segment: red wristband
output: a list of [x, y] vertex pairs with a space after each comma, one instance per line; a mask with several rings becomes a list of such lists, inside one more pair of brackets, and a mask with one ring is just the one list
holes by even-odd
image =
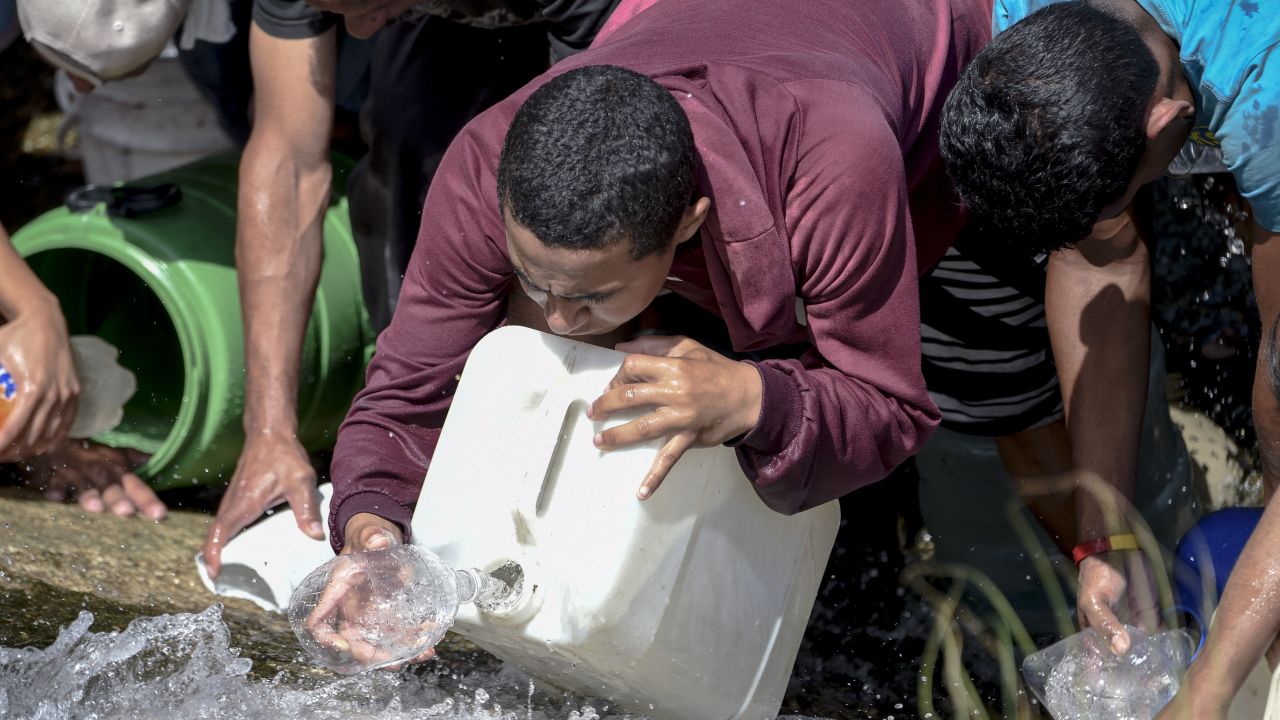
[[1072, 551], [1073, 562], [1078, 565], [1087, 557], [1104, 552], [1119, 550], [1139, 550], [1140, 546], [1136, 537], [1131, 533], [1124, 533], [1115, 535], [1106, 536], [1081, 543], [1074, 547]]

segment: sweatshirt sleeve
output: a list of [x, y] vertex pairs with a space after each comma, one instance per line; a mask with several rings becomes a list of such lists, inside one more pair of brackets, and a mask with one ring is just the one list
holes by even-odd
[[916, 251], [907, 199], [908, 195], [901, 142], [876, 104], [852, 87], [816, 83], [792, 90], [804, 112], [795, 176], [786, 197], [786, 216], [797, 286], [811, 340], [811, 349], [799, 359], [756, 362], [764, 386], [759, 424], [737, 444], [739, 459], [762, 499], [778, 512], [793, 513], [815, 506], [881, 479], [925, 444], [941, 417], [927, 393], [921, 370]]
[[365, 388], [357, 395], [339, 431], [331, 469], [334, 492], [329, 519], [332, 542], [336, 552], [344, 545], [344, 527], [352, 515], [367, 511], [396, 522], [406, 532], [460, 374], [471, 349], [485, 334], [502, 324], [511, 271], [497, 205], [495, 172], [498, 154], [510, 116], [505, 102], [474, 119], [449, 147], [432, 182], [424, 204], [421, 226], [392, 322], [378, 338], [376, 352], [367, 371]]

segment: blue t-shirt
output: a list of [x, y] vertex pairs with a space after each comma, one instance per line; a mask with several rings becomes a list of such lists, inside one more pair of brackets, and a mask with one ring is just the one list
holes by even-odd
[[[1269, 230], [1280, 231], [1280, 40], [1280, 0], [1136, 0], [1179, 45], [1181, 61], [1196, 103], [1197, 117], [1191, 140], [1202, 145], [1221, 148], [1223, 159], [1235, 177], [1242, 195], [1249, 200], [1258, 223]], [[1040, 8], [1062, 0], [994, 0], [993, 35]]]

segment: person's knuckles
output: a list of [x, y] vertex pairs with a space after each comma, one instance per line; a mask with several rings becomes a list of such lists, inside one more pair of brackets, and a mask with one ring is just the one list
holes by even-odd
[[647, 366], [647, 361], [643, 355], [631, 354], [625, 357], [620, 367], [620, 373], [625, 377], [639, 376]]
[[656, 413], [649, 413], [637, 419], [631, 423], [638, 439], [650, 439], [659, 435], [665, 430], [667, 423], [666, 418]]

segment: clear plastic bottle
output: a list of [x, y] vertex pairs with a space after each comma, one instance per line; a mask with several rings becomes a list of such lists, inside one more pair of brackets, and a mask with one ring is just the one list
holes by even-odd
[[[133, 373], [118, 363], [119, 350], [97, 336], [71, 336], [70, 343], [80, 387], [76, 417], [68, 433], [71, 438], [87, 438], [114, 429], [123, 420], [123, 406], [136, 392], [136, 379]], [[0, 427], [4, 424], [23, 391], [21, 380], [12, 370], [0, 363]]]
[[[396, 545], [389, 548], [337, 556], [309, 574], [294, 591], [290, 599], [289, 620], [300, 644], [318, 664], [340, 673], [350, 674], [411, 660], [439, 643], [453, 624], [460, 606], [472, 602], [483, 608], [503, 608], [520, 595], [519, 581], [508, 582], [475, 569], [453, 569], [425, 548], [409, 545]], [[518, 570], [511, 577], [523, 577]]]

